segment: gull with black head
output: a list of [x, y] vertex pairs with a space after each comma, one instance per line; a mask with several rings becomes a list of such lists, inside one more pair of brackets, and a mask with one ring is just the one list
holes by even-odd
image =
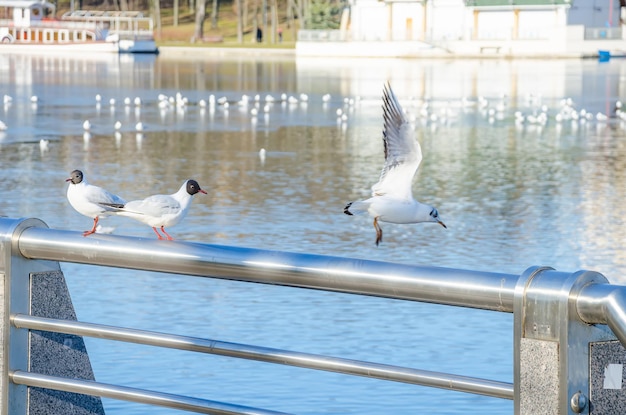
[[100, 187], [88, 184], [81, 170], [73, 170], [66, 182], [70, 182], [67, 191], [67, 198], [71, 206], [78, 212], [88, 217], [93, 218], [93, 229], [83, 232], [83, 236], [87, 236], [95, 233], [100, 218], [102, 218], [112, 214], [114, 210], [114, 206], [122, 206], [126, 203], [124, 199]]
[[383, 232], [379, 222], [402, 224], [433, 222], [447, 228], [441, 219], [436, 208], [419, 202], [414, 199], [412, 192], [412, 182], [422, 159], [422, 151], [414, 132], [388, 82], [383, 89], [383, 115], [384, 121], [383, 138], [385, 162], [378, 182], [372, 186], [372, 195], [369, 199], [348, 203], [344, 209], [344, 213], [348, 215], [367, 213], [374, 219], [373, 224], [376, 231], [376, 246], [383, 240]]
[[[192, 197], [198, 193], [207, 194], [200, 186], [196, 180], [190, 179], [185, 181], [176, 193], [169, 195], [153, 195], [141, 200], [137, 200], [131, 201], [122, 205], [104, 203], [105, 206], [111, 208], [113, 214], [128, 217], [151, 226], [154, 231], [160, 240], [174, 240], [165, 230], [165, 227], [171, 227], [177, 224], [186, 216], [192, 201]], [[158, 228], [163, 232], [163, 236], [159, 233]]]

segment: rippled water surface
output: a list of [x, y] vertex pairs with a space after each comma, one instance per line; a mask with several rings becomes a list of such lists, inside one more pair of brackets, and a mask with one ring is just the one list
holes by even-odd
[[[0, 134], [0, 216], [41, 218], [53, 229], [89, 230], [92, 220], [76, 213], [65, 200], [66, 179], [72, 169], [83, 169], [88, 180], [132, 200], [156, 193], [174, 193], [185, 179], [195, 178], [209, 194], [196, 196], [186, 221], [169, 230], [178, 240], [362, 258], [402, 263], [518, 273], [533, 265], [548, 265], [562, 271], [597, 270], [616, 283], [626, 283], [626, 203], [626, 137], [620, 120], [596, 121], [596, 113], [610, 114], [624, 92], [624, 61], [536, 61], [320, 60], [314, 59], [226, 57], [161, 57], [111, 56], [92, 58], [0, 56], [0, 94], [13, 97], [0, 108], [0, 118], [9, 128]], [[173, 275], [62, 264], [80, 320], [372, 361], [512, 382], [512, 315], [490, 312]], [[511, 401], [233, 359], [86, 339], [97, 380], [301, 414], [512, 413]], [[370, 218], [343, 215], [345, 202], [367, 197], [382, 168], [381, 88], [388, 79], [414, 123], [424, 156], [413, 190], [419, 200], [436, 206], [449, 229], [433, 225], [383, 225], [386, 240], [377, 248]], [[116, 234], [154, 238], [151, 228], [119, 217], [102, 222]], [[176, 411], [105, 399], [107, 414], [164, 414]], [[569, 97], [576, 111], [594, 114], [589, 121], [554, 120]], [[158, 107], [158, 95], [186, 97], [186, 106]], [[516, 113], [538, 117], [545, 110], [547, 123], [516, 122]], [[229, 107], [200, 107], [211, 96], [228, 98]], [[124, 105], [125, 98], [141, 97], [142, 106]], [[296, 103], [279, 102], [282, 94], [299, 99]], [[260, 101], [256, 118], [250, 115], [258, 93]], [[266, 94], [277, 99], [264, 112]], [[82, 130], [85, 119], [93, 125], [88, 135]], [[247, 107], [238, 103], [244, 94], [251, 96]], [[113, 125], [118, 119], [124, 125], [117, 136]], [[146, 126], [140, 135], [134, 129], [138, 120]], [[40, 139], [49, 140], [48, 150], [40, 150]], [[336, 119], [339, 108], [347, 119]]]

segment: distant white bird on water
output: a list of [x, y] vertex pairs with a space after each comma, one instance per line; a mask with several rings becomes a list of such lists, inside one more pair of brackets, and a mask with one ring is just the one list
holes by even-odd
[[39, 142], [40, 152], [41, 154], [46, 153], [49, 149], [49, 140], [41, 138]]
[[112, 213], [113, 207], [108, 205], [125, 205], [125, 200], [118, 196], [111, 193], [100, 187], [88, 184], [81, 170], [73, 170], [66, 182], [70, 182], [67, 191], [67, 198], [70, 204], [76, 211], [85, 216], [92, 218], [94, 222], [91, 230], [83, 232], [83, 236], [87, 236], [96, 232], [99, 219]]
[[8, 127], [7, 126], [4, 122], [0, 120], [0, 131], [6, 131]]
[[[173, 240], [173, 238], [166, 232], [164, 228], [173, 226], [180, 222], [186, 215], [192, 202], [192, 198], [195, 194], [200, 193], [207, 194], [200, 187], [197, 181], [191, 179], [185, 181], [177, 192], [171, 195], [156, 195], [150, 196], [142, 200], [131, 201], [125, 204], [120, 205], [115, 203], [103, 203], [104, 206], [113, 209], [116, 215], [128, 217], [146, 224], [152, 227], [160, 240], [164, 239]], [[164, 235], [160, 234], [157, 228], [160, 228]]]
[[421, 147], [415, 136], [415, 132], [406, 118], [398, 101], [388, 82], [383, 91], [383, 117], [384, 121], [383, 138], [385, 162], [378, 182], [372, 186], [372, 197], [366, 200], [348, 203], [344, 209], [344, 213], [348, 215], [367, 213], [374, 218], [373, 224], [376, 231], [376, 246], [381, 242], [384, 234], [378, 222], [402, 224], [433, 222], [447, 228], [441, 219], [436, 208], [419, 202], [414, 199], [412, 193], [412, 181], [422, 159]]
[[85, 120], [83, 123], [83, 128], [85, 131], [89, 131], [91, 128], [91, 124], [89, 120]]

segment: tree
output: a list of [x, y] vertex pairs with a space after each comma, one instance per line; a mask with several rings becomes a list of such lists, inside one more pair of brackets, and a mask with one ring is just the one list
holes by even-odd
[[149, 6], [151, 9], [151, 15], [153, 16], [155, 23], [155, 27], [157, 34], [158, 37], [162, 36], [161, 35], [161, 17], [160, 0], [152, 0], [149, 2]]
[[211, 22], [211, 29], [217, 29], [218, 27], [218, 16], [219, 0], [212, 0]]
[[278, 7], [277, 0], [271, 0], [270, 12], [271, 16], [271, 41], [273, 44], [276, 43], [276, 35], [278, 28]]
[[341, 16], [344, 9], [346, 7], [344, 2], [340, 0], [335, 1], [331, 0], [311, 0], [309, 7], [309, 13], [310, 19], [307, 19], [307, 29], [330, 30], [335, 30], [340, 28], [341, 22]]
[[[305, 28], [309, 29], [308, 24], [309, 20], [308, 16], [310, 15], [310, 7], [307, 0], [292, 0], [292, 4], [293, 8], [296, 12], [295, 14], [300, 22], [301, 28]], [[295, 33], [295, 25], [293, 29]]]
[[204, 36], [204, 22], [206, 14], [206, 0], [196, 0], [195, 19], [195, 26], [193, 39], [196, 41], [201, 41]]
[[174, 0], [173, 3], [173, 26], [177, 27], [179, 22], [179, 0]]
[[242, 0], [236, 0], [236, 4], [237, 22], [237, 39], [239, 44], [243, 43], [243, 29], [244, 25], [243, 18], [243, 13]]

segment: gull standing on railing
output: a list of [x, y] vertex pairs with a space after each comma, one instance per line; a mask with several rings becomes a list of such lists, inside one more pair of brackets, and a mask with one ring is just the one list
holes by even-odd
[[427, 222], [435, 222], [447, 228], [441, 219], [436, 208], [416, 201], [413, 197], [411, 188], [413, 179], [422, 159], [421, 147], [415, 136], [414, 132], [388, 82], [383, 91], [383, 116], [384, 120], [383, 137], [385, 162], [378, 182], [372, 186], [372, 197], [366, 200], [348, 203], [344, 209], [344, 214], [351, 215], [367, 212], [374, 219], [373, 224], [376, 231], [376, 245], [382, 242], [383, 232], [378, 222], [403, 224]]
[[[175, 193], [171, 195], [156, 195], [150, 196], [142, 200], [135, 200], [124, 204], [106, 203], [102, 203], [106, 207], [112, 209], [114, 214], [131, 218], [151, 226], [159, 239], [173, 240], [173, 238], [166, 232], [164, 228], [173, 226], [180, 222], [186, 215], [191, 204], [193, 195], [199, 193], [208, 194], [200, 186], [197, 181], [191, 179], [184, 182], [180, 189]], [[165, 236], [160, 234], [157, 228], [160, 228]]]
[[70, 204], [77, 212], [88, 217], [93, 218], [94, 222], [91, 230], [83, 232], [83, 236], [87, 236], [95, 233], [100, 218], [111, 214], [114, 209], [107, 205], [123, 205], [126, 203], [124, 199], [100, 187], [88, 184], [84, 177], [83, 172], [79, 170], [75, 170], [70, 173], [70, 178], [66, 179], [66, 182], [70, 182], [67, 192], [67, 198]]

